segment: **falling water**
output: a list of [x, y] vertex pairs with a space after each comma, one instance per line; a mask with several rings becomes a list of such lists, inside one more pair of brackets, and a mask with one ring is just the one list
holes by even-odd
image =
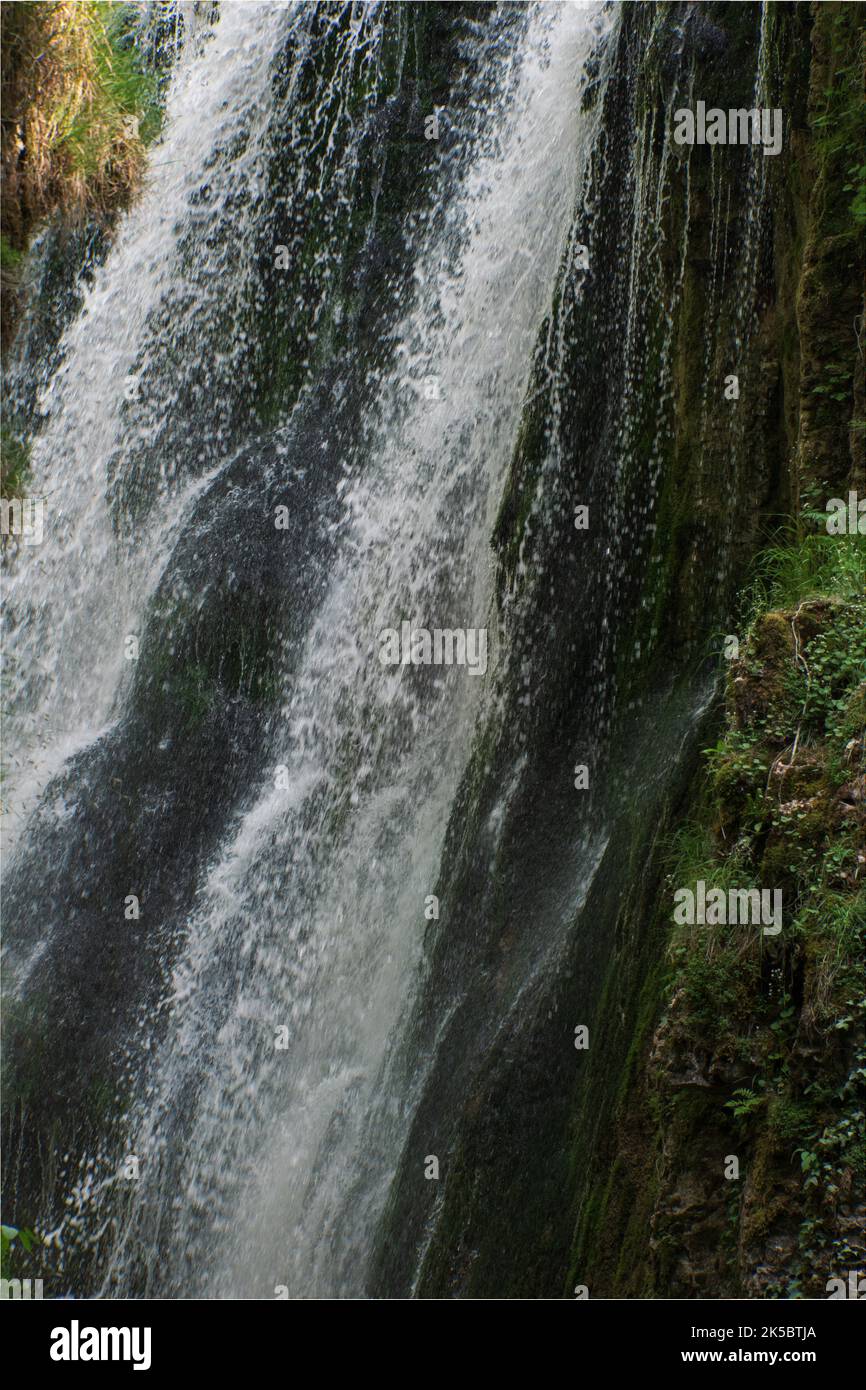
[[[262, 176], [261, 132], [269, 109], [270, 67], [283, 41], [288, 16], [280, 7], [228, 5], [211, 33], [193, 32], [174, 73], [167, 104], [165, 137], [154, 153], [143, 198], [125, 220], [107, 265], [99, 270], [60, 346], [60, 366], [43, 385], [38, 408], [44, 422], [33, 447], [32, 494], [44, 498], [46, 544], [24, 548], [5, 583], [4, 617], [8, 716], [4, 773], [7, 852], [47, 781], [74, 752], [92, 743], [119, 710], [131, 671], [124, 638], [134, 635], [200, 485], [199, 476], [216, 463], [209, 434], [186, 419], [188, 463], [174, 488], [165, 488], [165, 466], [153, 446], [160, 422], [171, 418], [196, 363], [182, 365], [185, 319], [206, 342], [233, 261], [229, 237], [218, 255], [195, 253], [192, 267], [183, 259], [184, 243], [191, 235], [204, 247], [227, 220], [242, 245], [248, 204], [234, 211], [240, 189], [253, 196]], [[149, 482], [155, 503], [147, 521], [112, 514], [109, 471], [113, 460], [131, 457], [144, 445], [158, 460]], [[203, 216], [197, 205], [209, 170], [219, 191]], [[142, 402], [141, 382], [158, 373], [160, 391]], [[171, 345], [155, 328], [160, 317], [171, 324]]]
[[[598, 5], [536, 6], [498, 36], [471, 35], [496, 62], [470, 83], [462, 151], [443, 161], [444, 210], [416, 220], [411, 298], [393, 327], [389, 364], [365, 376], [365, 418], [329, 473], [334, 497], [311, 512], [331, 558], [307, 632], [284, 652], [280, 714], [263, 725], [253, 781], [204, 866], [188, 918], [166, 923], [165, 986], [120, 1044], [132, 1104], [122, 1134], [69, 1168], [67, 1210], [51, 1235], [63, 1268], [78, 1248], [98, 1248], [104, 1290], [184, 1296], [350, 1295], [362, 1291], [373, 1226], [400, 1150], [401, 1124], [394, 1125], [371, 1196], [355, 1211], [347, 1209], [354, 1176], [365, 1167], [364, 1132], [392, 1034], [410, 1006], [450, 808], [468, 753], [486, 682], [465, 667], [382, 666], [378, 633], [407, 619], [416, 626], [490, 630], [489, 665], [497, 661], [489, 535], [513, 447], [533, 354], [595, 134], [597, 113], [581, 111], [586, 59], [611, 22]], [[192, 582], [181, 555], [213, 548], [208, 503], [264, 423], [263, 413], [237, 404], [253, 365], [243, 326], [266, 227], [270, 254], [315, 181], [339, 184], [337, 207], [350, 203], [359, 147], [347, 95], [359, 72], [372, 73], [367, 100], [375, 99], [387, 28], [383, 6], [358, 7], [334, 62], [312, 101], [312, 132], [294, 134], [298, 174], [281, 223], [267, 209], [276, 73], [290, 113], [305, 76], [311, 29], [305, 7], [225, 5], [211, 31], [196, 30], [179, 53], [149, 183], [61, 343], [62, 365], [44, 389], [35, 481], [48, 500], [49, 540], [13, 577], [10, 608], [17, 704], [29, 712], [15, 728], [11, 813], [22, 822], [52, 784], [32, 824], [61, 826], [73, 809], [75, 756], [122, 734], [129, 701], [141, 698], [124, 656], [127, 638], [146, 634], [163, 592], [186, 594]], [[307, 329], [307, 383], [285, 400], [264, 471], [291, 492], [307, 474], [298, 453], [316, 361], [334, 271], [325, 264]], [[360, 364], [344, 358], [327, 385], [337, 412]], [[118, 1176], [125, 1155], [135, 1155], [142, 1174], [133, 1186]], [[19, 971], [22, 982], [48, 945], [44, 937]], [[271, 504], [256, 523], [274, 534]], [[202, 398], [202, 357], [213, 399]], [[221, 385], [235, 403], [221, 411]]]
[[[420, 961], [424, 901], [435, 883], [448, 812], [467, 751], [481, 686], [463, 669], [436, 675], [380, 665], [376, 634], [408, 617], [416, 626], [484, 627], [490, 618], [490, 566], [484, 548], [498, 485], [510, 457], [531, 351], [556, 266], [589, 132], [578, 116], [580, 67], [597, 29], [590, 14], [568, 7], [551, 18], [538, 13], [526, 34], [521, 76], [492, 151], [468, 172], [453, 212], [460, 244], [449, 231], [423, 244], [417, 261], [415, 302], [398, 332], [397, 370], [381, 384], [373, 428], [372, 461], [345, 480], [343, 533], [338, 560], [271, 750], [272, 772], [203, 887], [167, 1002], [170, 1018], [144, 1115], [136, 1116], [129, 1147], [150, 1157], [163, 1156], [172, 1178], [156, 1165], [158, 1192], [146, 1181], [135, 1196], [156, 1223], [152, 1236], [156, 1288], [221, 1296], [271, 1296], [280, 1285], [293, 1297], [359, 1293], [369, 1232], [340, 1225], [344, 1248], [335, 1248], [334, 1229], [360, 1159], [361, 1128], [387, 1044]], [[173, 1121], [180, 1099], [194, 1092], [181, 1138]], [[111, 1274], [122, 1281], [124, 1243]], [[274, 1047], [281, 1026], [286, 1050]]]
[[[184, 1298], [360, 1297], [382, 1279], [381, 1245], [408, 1210], [389, 1288], [416, 1290], [443, 1201], [416, 1202], [405, 1177], [428, 1131], [449, 1152], [472, 1070], [523, 1015], [554, 1016], [545, 988], [569, 974], [579, 922], [587, 999], [610, 947], [580, 921], [605, 855], [628, 857], [603, 775], [640, 620], [653, 650], [657, 506], [672, 437], [677, 315], [690, 247], [689, 160], [682, 245], [663, 245], [673, 157], [655, 116], [635, 123], [616, 6], [568, 3], [489, 7], [485, 18], [455, 19], [450, 109], [440, 111], [441, 148], [418, 155], [419, 7], [370, 4], [185, 6], [148, 180], [64, 334], [39, 392], [33, 488], [46, 499], [46, 542], [15, 557], [7, 587], [10, 964], [25, 1043], [12, 1047], [23, 1129], [68, 1116], [62, 1149], [35, 1179], [23, 1140], [8, 1162], [18, 1194], [35, 1204], [63, 1291]], [[736, 279], [735, 347], [750, 337], [764, 188], [752, 172], [741, 248], [727, 246], [727, 216], [714, 193], [706, 361], [723, 358], [711, 319]], [[485, 667], [382, 664], [382, 632], [411, 627], [486, 632]], [[657, 743], [640, 766], [638, 715], [622, 740], [633, 786], [663, 783], [707, 697], [702, 680], [655, 719]], [[50, 1078], [33, 1081], [28, 1036], [52, 1019]], [[573, 505], [585, 501], [607, 520], [574, 552]], [[595, 752], [593, 791], [577, 808], [571, 766]], [[677, 53], [670, 108], [689, 72]], [[622, 129], [605, 128], [609, 83]]]

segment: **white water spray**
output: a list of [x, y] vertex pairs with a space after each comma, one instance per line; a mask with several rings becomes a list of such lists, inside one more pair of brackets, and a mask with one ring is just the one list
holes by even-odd
[[[380, 1174], [375, 1199], [346, 1220], [354, 1180], [365, 1163], [359, 1144], [392, 1033], [408, 1004], [421, 957], [424, 901], [436, 883], [444, 832], [481, 698], [465, 670], [381, 667], [377, 633], [405, 617], [434, 626], [484, 626], [491, 618], [492, 566], [486, 545], [502, 480], [514, 446], [534, 343], [550, 299], [575, 197], [594, 134], [593, 117], [580, 114], [582, 65], [602, 25], [597, 8], [569, 5], [535, 10], [523, 40], [518, 79], [494, 136], [459, 188], [447, 226], [425, 244], [417, 261], [415, 302], [402, 324], [396, 370], [380, 384], [375, 456], [361, 469], [348, 460], [344, 484], [345, 530], [339, 560], [272, 745], [271, 768], [286, 769], [279, 786], [271, 775], [204, 884], [165, 1003], [169, 1018], [145, 1102], [134, 1115], [128, 1141], [144, 1159], [144, 1173], [112, 1262], [109, 1283], [122, 1288], [144, 1242], [152, 1289], [181, 1296], [272, 1296], [279, 1286], [295, 1297], [359, 1294], [373, 1225], [389, 1173]], [[401, 1128], [397, 1124], [390, 1155], [395, 1163]]]

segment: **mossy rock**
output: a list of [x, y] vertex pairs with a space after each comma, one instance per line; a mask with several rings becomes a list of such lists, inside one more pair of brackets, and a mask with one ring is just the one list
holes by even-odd
[[789, 614], [773, 612], [764, 615], [756, 622], [743, 655], [731, 664], [727, 691], [728, 705], [734, 727], [739, 730], [751, 729], [767, 716], [784, 699], [786, 675], [795, 656], [795, 644]]

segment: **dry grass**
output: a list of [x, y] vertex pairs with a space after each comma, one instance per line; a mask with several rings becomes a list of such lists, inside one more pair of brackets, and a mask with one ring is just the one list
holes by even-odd
[[4, 289], [14, 291], [16, 253], [24, 252], [37, 225], [56, 213], [72, 224], [88, 219], [107, 221], [133, 198], [143, 177], [146, 141], [156, 133], [158, 118], [153, 80], [143, 69], [127, 35], [134, 6], [80, 0], [76, 3], [44, 1], [0, 4], [0, 33], [2, 37], [2, 218]]

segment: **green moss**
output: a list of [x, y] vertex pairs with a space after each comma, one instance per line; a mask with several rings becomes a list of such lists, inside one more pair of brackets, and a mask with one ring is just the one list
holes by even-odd
[[[738, 927], [672, 926], [662, 1047], [653, 1067], [676, 1074], [683, 1055], [702, 1055], [722, 1086], [722, 1104], [732, 1117], [721, 1121], [716, 1098], [708, 1111], [705, 1097], [673, 1089], [662, 1111], [659, 1137], [673, 1174], [693, 1163], [696, 1135], [707, 1127], [718, 1134], [718, 1151], [749, 1152], [750, 1200], [741, 1217], [741, 1248], [761, 1247], [778, 1228], [808, 1222], [810, 1248], [819, 1237], [831, 1248], [835, 1213], [822, 1202], [827, 1190], [842, 1193], [851, 1159], [846, 1117], [851, 1109], [831, 1084], [843, 1060], [836, 1039], [863, 1029], [862, 995], [866, 917], [862, 856], [866, 810], [861, 802], [841, 800], [843, 776], [852, 795], [864, 782], [863, 676], [866, 659], [866, 596], [847, 599], [810, 598], [793, 610], [755, 614], [743, 655], [730, 674], [730, 684], [745, 687], [729, 706], [729, 728], [708, 755], [706, 778], [696, 819], [677, 834], [668, 884], [728, 887], [735, 883], [783, 889], [785, 908], [782, 944], [775, 949]], [[804, 555], [763, 557], [758, 566], [769, 582], [769, 594], [811, 591], [813, 548], [807, 541]], [[663, 1287], [680, 1242], [674, 1229], [660, 1246], [658, 1277]], [[846, 1136], [837, 1153], [826, 1136], [841, 1125]], [[809, 1270], [797, 1266], [796, 1287], [809, 1288]], [[821, 1151], [821, 1201], [813, 1178]], [[848, 576], [847, 559], [834, 563], [833, 574]], [[807, 758], [802, 777], [794, 781], [798, 756]], [[806, 1166], [793, 1157], [798, 1144]], [[733, 1125], [741, 1134], [724, 1137]]]
[[[765, 1296], [819, 1295], [833, 1263], [843, 1259], [838, 1212], [864, 1189], [857, 1115], [862, 1120], [863, 973], [866, 962], [866, 806], [862, 798], [866, 775], [866, 593], [858, 586], [864, 546], [858, 539], [832, 551], [821, 538], [808, 537], [790, 555], [775, 548], [759, 556], [743, 597], [750, 624], [738, 660], [729, 668], [726, 722], [718, 741], [704, 752], [704, 769], [686, 819], [658, 852], [659, 891], [641, 948], [661, 932], [666, 946], [644, 978], [630, 1047], [614, 1088], [615, 1142], [601, 1176], [586, 1179], [595, 1143], [584, 1105], [572, 1148], [575, 1190], [582, 1191], [569, 1278], [578, 1283], [589, 1267], [605, 1297], [695, 1296], [695, 1270], [713, 1270], [714, 1295], [744, 1296], [770, 1242], [794, 1249], [782, 1273], [762, 1275]], [[673, 890], [702, 879], [709, 887], [783, 887], [783, 933], [775, 943], [737, 926], [672, 923]], [[621, 960], [600, 1001], [598, 1025], [604, 1047], [622, 985]], [[741, 1156], [741, 1183], [730, 1187], [708, 1178], [728, 1152]], [[795, 606], [774, 608], [781, 597]]]
[[[492, 543], [497, 555], [497, 584], [500, 604], [504, 601], [507, 591], [515, 586], [520, 556], [527, 539], [527, 528], [536, 494], [549, 436], [549, 425], [542, 395], [527, 402], [521, 422], [515, 449], [492, 534]], [[538, 339], [543, 343], [550, 327], [546, 320]]]
[[832, 179], [838, 194], [828, 205], [828, 232], [850, 236], [866, 224], [866, 165], [863, 160], [866, 126], [863, 99], [864, 32], [862, 24], [848, 5], [827, 5], [825, 14], [816, 15], [817, 41], [826, 47], [828, 57], [826, 67], [821, 75], [821, 84], [814, 93], [812, 124], [823, 177]]
[[28, 444], [14, 434], [4, 425], [0, 430], [0, 496], [7, 498], [24, 497], [30, 474], [30, 449]]
[[[461, 66], [461, 23], [466, 14], [486, 15], [483, 5], [385, 5], [378, 46], [345, 77], [345, 32], [355, 21], [350, 9], [332, 17], [320, 10], [309, 26], [315, 41], [315, 62], [297, 63], [298, 55], [289, 48], [275, 70], [273, 83], [275, 107], [287, 102], [285, 121], [294, 134], [291, 152], [277, 140], [268, 173], [269, 201], [281, 211], [275, 220], [263, 219], [258, 250], [264, 284], [251, 283], [241, 325], [253, 346], [250, 405], [259, 427], [271, 429], [285, 419], [306, 381], [319, 377], [346, 353], [364, 361], [371, 374], [389, 359], [394, 343], [383, 322], [383, 307], [393, 298], [400, 276], [408, 273], [406, 222], [429, 211], [441, 158], [437, 142], [424, 139], [424, 115], [452, 101], [452, 119], [458, 112], [453, 87]], [[324, 165], [317, 197], [297, 197], [298, 150], [307, 144], [334, 148], [333, 163]], [[291, 259], [290, 275], [275, 267], [276, 245], [286, 246]], [[348, 141], [356, 141], [355, 158], [340, 161], [336, 153]], [[234, 337], [240, 327], [234, 320], [227, 327]]]
[[5, 272], [11, 272], [17, 269], [23, 258], [23, 253], [13, 248], [6, 235], [2, 234], [0, 237], [0, 269]]
[[800, 494], [808, 504], [823, 507], [857, 464], [855, 416], [862, 417], [863, 369], [856, 328], [863, 311], [863, 281], [866, 235], [863, 151], [866, 123], [862, 94], [862, 73], [866, 32], [857, 6], [828, 2], [813, 7], [812, 60], [807, 118], [809, 133], [798, 151], [806, 182], [803, 189], [804, 242], [797, 303], [800, 338], [799, 429], [797, 456]]

